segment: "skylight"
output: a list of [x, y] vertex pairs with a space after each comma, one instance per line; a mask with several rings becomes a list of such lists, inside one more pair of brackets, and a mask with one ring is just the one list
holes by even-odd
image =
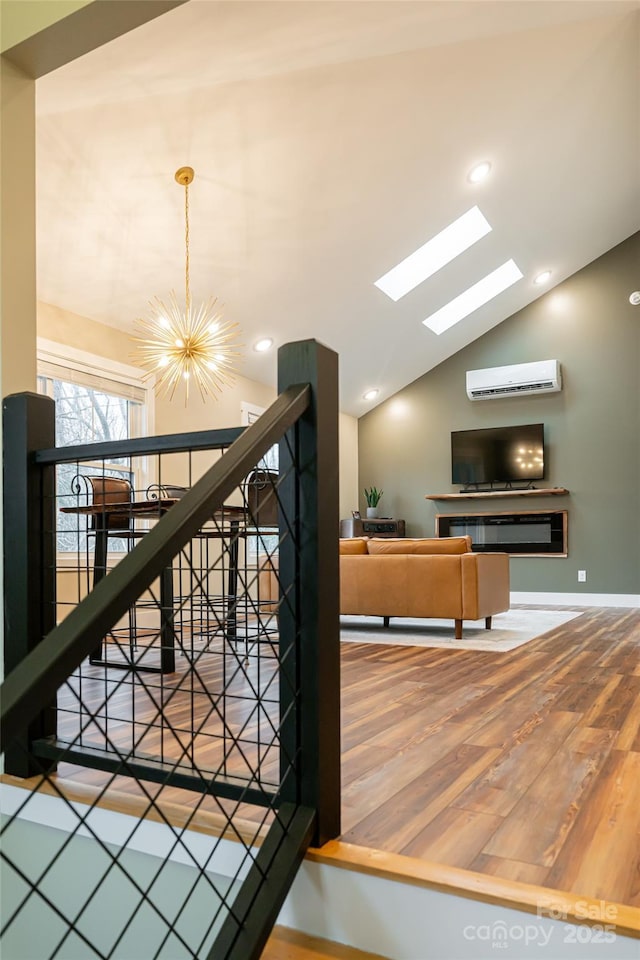
[[491, 227], [477, 206], [474, 206], [376, 281], [375, 285], [394, 301], [398, 300], [491, 231]]
[[442, 333], [508, 288], [518, 280], [522, 278], [523, 274], [512, 259], [510, 259], [438, 310], [422, 322], [437, 334]]

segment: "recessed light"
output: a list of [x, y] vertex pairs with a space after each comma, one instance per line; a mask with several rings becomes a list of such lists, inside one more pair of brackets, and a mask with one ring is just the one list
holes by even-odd
[[477, 206], [474, 206], [376, 281], [375, 285], [394, 301], [398, 300], [491, 231], [491, 227]]
[[523, 274], [512, 259], [511, 259], [489, 274], [423, 321], [423, 323], [436, 333], [440, 334], [467, 316], [502, 292], [518, 280], [522, 278]]
[[368, 390], [363, 394], [363, 400], [370, 401], [374, 399], [378, 396], [379, 391], [376, 387], [372, 389]]
[[269, 350], [273, 345], [273, 338], [263, 338], [255, 343], [253, 349], [258, 352], [264, 352]]
[[467, 178], [470, 182], [475, 183], [481, 182], [489, 173], [491, 169], [491, 163], [488, 161], [482, 161], [474, 166], [470, 171]]
[[551, 275], [551, 270], [545, 270], [540, 273], [535, 277], [533, 282], [537, 285], [541, 285], [545, 283], [550, 279]]
[[634, 291], [629, 297], [629, 302], [633, 305], [640, 305], [640, 291]]

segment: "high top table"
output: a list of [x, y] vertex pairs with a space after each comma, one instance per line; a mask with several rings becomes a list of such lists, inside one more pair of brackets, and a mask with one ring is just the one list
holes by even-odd
[[[152, 499], [111, 503], [96, 503], [79, 506], [59, 508], [62, 513], [92, 517], [95, 537], [93, 581], [93, 587], [107, 574], [108, 534], [138, 539], [145, 535], [145, 531], [117, 527], [117, 520], [158, 519], [168, 511], [179, 499], [174, 497], [159, 497]], [[200, 532], [198, 536], [213, 539], [229, 539], [229, 565], [224, 623], [226, 640], [237, 641], [237, 596], [239, 539], [246, 537], [246, 509], [241, 506], [225, 505], [212, 516], [212, 520], [229, 524], [228, 529], [207, 529]], [[160, 577], [160, 611], [161, 617], [160, 638], [161, 644], [160, 667], [110, 660], [105, 655], [103, 649], [104, 639], [90, 655], [90, 663], [95, 665], [157, 673], [171, 673], [175, 671], [175, 644], [173, 570], [170, 566], [164, 569]]]

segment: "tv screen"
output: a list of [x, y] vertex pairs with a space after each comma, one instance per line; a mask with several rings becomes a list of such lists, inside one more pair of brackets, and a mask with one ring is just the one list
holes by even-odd
[[491, 428], [451, 432], [452, 469], [452, 483], [467, 486], [478, 484], [524, 482], [543, 479], [545, 474], [544, 453], [544, 424], [539, 423]]

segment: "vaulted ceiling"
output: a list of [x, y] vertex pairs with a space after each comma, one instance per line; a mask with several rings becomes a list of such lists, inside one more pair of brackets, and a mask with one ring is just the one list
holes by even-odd
[[[340, 353], [342, 409], [358, 417], [372, 407], [361, 395], [375, 385], [383, 400], [636, 231], [640, 225], [640, 2], [491, 2], [367, 2], [219, 2], [191, 1], [37, 81], [37, 153], [38, 296], [41, 300], [128, 331], [150, 299], [184, 287], [184, 194], [174, 180], [175, 169], [189, 163], [197, 174], [190, 192], [191, 280], [194, 299], [217, 295], [227, 318], [238, 321], [246, 348], [241, 374], [266, 383], [275, 383], [275, 354], [255, 354], [251, 344], [264, 335], [283, 342], [314, 336]], [[396, 303], [375, 287], [373, 281], [476, 204], [492, 226], [491, 232]], [[420, 321], [512, 257], [524, 278], [440, 336]], [[477, 185], [466, 180], [470, 167], [485, 158], [493, 164], [489, 178]], [[540, 289], [531, 281], [543, 268], [552, 270], [551, 283]]]

